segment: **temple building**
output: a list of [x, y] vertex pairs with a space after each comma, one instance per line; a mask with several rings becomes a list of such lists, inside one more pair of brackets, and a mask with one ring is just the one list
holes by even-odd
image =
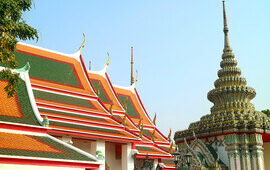
[[180, 153], [190, 153], [192, 156], [192, 168], [197, 169], [201, 168], [216, 169], [245, 170], [266, 170], [270, 169], [270, 162], [266, 161], [270, 159], [270, 140], [269, 135], [270, 131], [270, 120], [264, 113], [257, 111], [254, 106], [250, 101], [257, 95], [253, 88], [246, 86], [247, 82], [245, 78], [241, 76], [241, 70], [237, 66], [237, 61], [230, 45], [228, 32], [229, 32], [227, 21], [225, 6], [225, 2], [223, 0], [224, 39], [224, 48], [220, 65], [221, 68], [218, 72], [218, 78], [214, 83], [215, 88], [207, 93], [208, 100], [214, 104], [211, 108], [211, 113], [202, 117], [199, 121], [190, 124], [186, 130], [176, 132], [174, 138], [176, 144], [178, 145]]
[[1, 89], [0, 106], [0, 148], [0, 169], [66, 169], [81, 169], [120, 170], [163, 169], [175, 169], [171, 153], [174, 147], [171, 139], [160, 132], [156, 126], [156, 116], [153, 121], [149, 116], [140, 98], [135, 85], [133, 66], [133, 47], [131, 51], [131, 85], [127, 87], [113, 85], [107, 73], [107, 68], [109, 64], [109, 56], [104, 68], [99, 71], [87, 70], [84, 63], [81, 53], [84, 43], [75, 54], [67, 54], [19, 42], [17, 45], [15, 55], [18, 62], [18, 68], [12, 71], [21, 74], [21, 83], [15, 96], [10, 98], [5, 95], [4, 87], [8, 83], [1, 78], [0, 85]]

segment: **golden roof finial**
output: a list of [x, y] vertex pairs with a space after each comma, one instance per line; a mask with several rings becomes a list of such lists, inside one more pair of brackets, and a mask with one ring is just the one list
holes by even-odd
[[124, 106], [123, 106], [125, 111], [127, 112], [127, 105], [128, 97], [126, 97], [125, 101]]
[[110, 105], [110, 106], [109, 110], [112, 115], [113, 113], [113, 109], [112, 111], [113, 104], [113, 100]]
[[126, 112], [122, 120], [122, 123], [125, 127], [126, 123], [126, 120], [127, 114]]
[[155, 137], [154, 137], [156, 130], [155, 128], [154, 130], [151, 137], [152, 141], [155, 142]]
[[169, 153], [171, 154], [172, 152], [173, 146], [173, 142], [170, 143]]
[[144, 126], [143, 122], [140, 128], [139, 126], [140, 132], [139, 133], [139, 137], [142, 138]]
[[139, 128], [140, 128], [142, 121], [141, 117], [137, 126]]
[[139, 81], [138, 80], [138, 70], [136, 70], [136, 77], [135, 82]]
[[105, 66], [108, 66], [109, 65], [110, 57], [109, 52], [107, 52], [107, 54], [108, 58], [106, 63]]
[[156, 127], [156, 111], [155, 114], [153, 121], [153, 123]]
[[169, 142], [171, 142], [171, 127], [170, 129], [170, 133], [169, 131], [168, 138]]
[[84, 48], [86, 39], [85, 36], [84, 32], [83, 35], [84, 39], [82, 44], [79, 49], [79, 50], [81, 54], [81, 49]]

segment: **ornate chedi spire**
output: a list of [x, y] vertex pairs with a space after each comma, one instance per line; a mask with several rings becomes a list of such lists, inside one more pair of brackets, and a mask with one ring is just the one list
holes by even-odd
[[211, 90], [208, 94], [208, 99], [215, 104], [211, 109], [211, 114], [217, 114], [240, 113], [251, 113], [255, 111], [254, 105], [249, 102], [255, 97], [256, 93], [254, 89], [246, 86], [246, 79], [243, 77], [241, 77], [241, 72], [240, 68], [236, 67], [237, 66], [237, 62], [230, 46], [228, 33], [229, 31], [227, 23], [226, 11], [225, 7], [225, 3], [223, 0], [223, 4], [224, 34], [224, 48], [222, 56], [222, 60], [220, 63], [221, 68], [218, 72], [218, 76], [219, 78], [215, 81], [214, 86], [215, 84], [215, 89]]
[[[190, 124], [189, 128], [185, 130], [176, 132], [174, 137], [175, 143], [184, 148], [183, 141], [190, 140], [190, 141], [194, 140], [192, 144], [194, 147], [194, 141], [200, 141], [193, 135], [194, 131], [199, 138], [206, 143], [205, 147], [202, 143], [201, 149], [212, 145], [208, 139], [219, 137], [223, 146], [225, 145], [225, 152], [220, 150], [219, 150], [218, 154], [227, 154], [229, 160], [226, 165], [221, 164], [217, 165], [218, 161], [206, 156], [210, 159], [204, 159], [210, 167], [215, 167], [222, 166], [221, 169], [249, 169], [260, 170], [264, 169], [263, 159], [263, 137], [262, 133], [266, 133], [270, 134], [270, 119], [264, 114], [255, 110], [255, 106], [249, 102], [257, 95], [253, 88], [246, 86], [247, 83], [245, 78], [241, 76], [241, 70], [237, 66], [237, 62], [230, 46], [229, 39], [229, 31], [227, 21], [225, 6], [225, 2], [223, 0], [224, 40], [224, 47], [222, 57], [220, 64], [221, 69], [218, 72], [218, 78], [214, 83], [215, 88], [213, 90], [209, 91], [207, 97], [214, 105], [211, 109], [211, 114], [206, 115], [201, 117], [199, 121]], [[203, 153], [212, 152], [208, 149], [205, 149]], [[197, 152], [192, 155], [196, 157]], [[217, 150], [220, 145], [218, 145]]]
[[207, 96], [210, 101], [214, 104], [211, 109], [211, 114], [203, 115], [199, 121], [191, 123], [188, 129], [183, 131], [177, 131], [174, 138], [176, 141], [183, 141], [184, 138], [193, 138], [192, 133], [193, 131], [201, 137], [205, 135], [213, 135], [236, 132], [238, 131], [247, 132], [261, 131], [264, 128], [270, 129], [270, 120], [263, 113], [256, 111], [254, 105], [249, 102], [256, 96], [256, 92], [253, 88], [246, 86], [247, 83], [245, 78], [241, 76], [241, 70], [237, 66], [237, 62], [230, 46], [228, 33], [229, 33], [225, 6], [225, 2], [223, 0], [224, 39], [224, 47], [222, 56], [222, 60], [220, 63], [221, 68], [218, 72], [218, 79], [214, 83], [215, 88], [213, 90], [209, 91]]

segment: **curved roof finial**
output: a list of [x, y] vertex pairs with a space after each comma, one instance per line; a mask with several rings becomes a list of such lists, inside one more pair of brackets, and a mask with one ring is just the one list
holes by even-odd
[[223, 17], [224, 29], [223, 29], [225, 37], [224, 38], [224, 49], [230, 49], [230, 45], [228, 33], [229, 31], [227, 22], [226, 9], [225, 4], [225, 0], [223, 0]]
[[110, 59], [110, 55], [108, 51], [107, 54], [108, 58], [104, 68], [105, 70], [106, 72], [107, 70], [107, 68], [109, 64]]
[[82, 44], [79, 49], [79, 50], [81, 54], [81, 49], [84, 48], [86, 39], [85, 36], [84, 32], [83, 35], [84, 39]]

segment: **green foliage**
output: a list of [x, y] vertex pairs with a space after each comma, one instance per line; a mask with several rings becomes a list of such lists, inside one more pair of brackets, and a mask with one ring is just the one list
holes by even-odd
[[262, 112], [268, 116], [269, 118], [270, 116], [270, 110], [268, 109], [260, 111]]
[[9, 81], [9, 83], [5, 89], [9, 97], [13, 96], [15, 93], [15, 89], [18, 84], [18, 80], [19, 76], [18, 74], [13, 74], [9, 68], [15, 68], [17, 65], [17, 61], [15, 60], [15, 56], [13, 52], [16, 50], [17, 39], [26, 40], [31, 40], [38, 39], [38, 35], [37, 30], [33, 28], [26, 24], [22, 17], [23, 12], [31, 10], [32, 0], [1, 0], [0, 3], [0, 61], [1, 65], [3, 65], [8, 68], [0, 72], [0, 74], [4, 79]]

